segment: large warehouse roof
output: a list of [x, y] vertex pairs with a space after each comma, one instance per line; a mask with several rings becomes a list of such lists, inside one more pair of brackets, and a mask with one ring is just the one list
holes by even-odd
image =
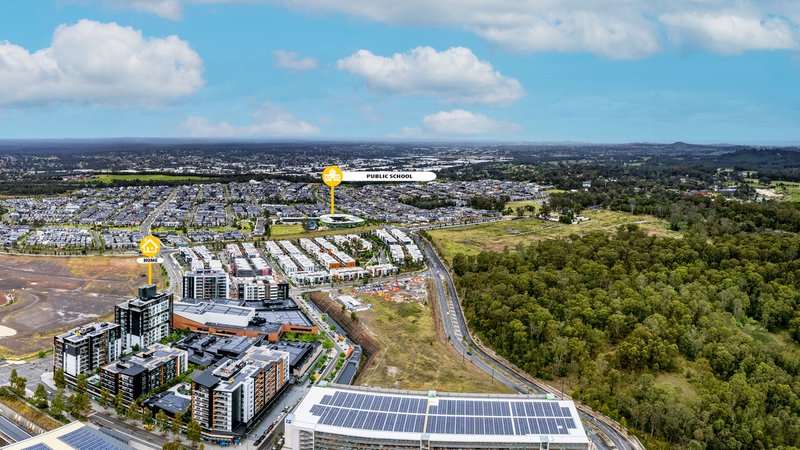
[[334, 386], [325, 388], [313, 387], [291, 416], [286, 419], [286, 424], [321, 432], [354, 436], [400, 440], [420, 440], [462, 442], [534, 443], [538, 442], [589, 443], [573, 402], [567, 401], [549, 400], [540, 396], [424, 393], [405, 391]]

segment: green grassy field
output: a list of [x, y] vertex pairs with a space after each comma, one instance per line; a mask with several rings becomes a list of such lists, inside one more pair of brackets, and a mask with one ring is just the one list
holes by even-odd
[[781, 200], [795, 202], [800, 202], [800, 182], [778, 181], [772, 181], [769, 186], [760, 183], [757, 179], [751, 178], [745, 178], [746, 182], [755, 188], [760, 189], [773, 189], [776, 194], [780, 195], [779, 199]]
[[506, 247], [513, 248], [520, 244], [525, 244], [542, 239], [551, 239], [576, 234], [580, 235], [599, 230], [612, 230], [622, 225], [636, 224], [652, 235], [679, 237], [680, 233], [669, 231], [667, 222], [651, 216], [635, 215], [622, 212], [602, 210], [603, 211], [585, 211], [580, 214], [591, 219], [576, 225], [568, 225], [532, 218], [527, 218], [429, 231], [437, 248], [448, 261], [457, 253], [476, 254], [482, 251], [501, 251]]
[[786, 200], [793, 202], [800, 202], [800, 183], [796, 182], [772, 181], [771, 187], [775, 189], [776, 193], [783, 195]]
[[304, 227], [300, 224], [278, 224], [270, 226], [271, 238], [281, 238], [284, 236], [290, 235], [301, 234], [305, 232]]
[[190, 175], [179, 175], [157, 174], [103, 174], [92, 177], [91, 181], [97, 181], [103, 183], [111, 183], [115, 181], [198, 181], [212, 179], [209, 177]]

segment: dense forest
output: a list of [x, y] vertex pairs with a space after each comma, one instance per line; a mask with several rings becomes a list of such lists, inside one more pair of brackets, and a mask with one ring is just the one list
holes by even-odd
[[796, 285], [800, 279], [800, 237], [791, 233], [765, 232], [708, 237], [689, 233], [682, 239], [649, 236], [632, 224], [613, 233], [597, 233], [558, 240], [547, 240], [500, 253], [485, 252], [475, 256], [456, 255], [452, 263], [467, 319], [480, 338], [527, 372], [542, 378], [567, 380], [576, 398], [636, 429], [654, 435], [671, 448], [704, 449], [774, 448], [800, 445], [800, 295]]

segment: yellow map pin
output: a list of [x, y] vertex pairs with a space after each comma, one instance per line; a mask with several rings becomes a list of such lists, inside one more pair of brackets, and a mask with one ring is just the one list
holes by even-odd
[[331, 215], [333, 215], [335, 211], [334, 204], [334, 188], [342, 182], [343, 178], [343, 173], [341, 169], [337, 166], [328, 166], [323, 170], [322, 175], [322, 179], [324, 184], [330, 187], [331, 197]]
[[[141, 240], [139, 244], [139, 248], [142, 254], [147, 257], [150, 258], [156, 257], [160, 251], [161, 243], [159, 239], [154, 236], [150, 235], [145, 237]], [[148, 263], [148, 285], [152, 284], [152, 263]]]
[[141, 240], [139, 244], [139, 248], [142, 254], [147, 257], [156, 257], [160, 251], [161, 243], [159, 239], [154, 236], [150, 235], [145, 237]]
[[322, 178], [324, 183], [328, 186], [333, 187], [338, 186], [342, 182], [343, 174], [342, 170], [337, 166], [327, 166], [322, 173]]

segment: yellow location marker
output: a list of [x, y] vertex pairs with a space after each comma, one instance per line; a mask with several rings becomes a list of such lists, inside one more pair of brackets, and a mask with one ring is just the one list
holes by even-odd
[[[161, 247], [161, 243], [159, 239], [154, 236], [150, 235], [145, 237], [141, 240], [139, 244], [139, 248], [142, 254], [146, 257], [151, 258], [155, 258], [160, 251]], [[148, 263], [148, 284], [152, 284], [152, 263]]]
[[327, 166], [322, 173], [323, 183], [330, 187], [331, 199], [330, 203], [331, 209], [331, 215], [335, 214], [334, 201], [334, 188], [339, 185], [342, 181], [343, 177], [343, 173], [341, 169], [337, 166]]

